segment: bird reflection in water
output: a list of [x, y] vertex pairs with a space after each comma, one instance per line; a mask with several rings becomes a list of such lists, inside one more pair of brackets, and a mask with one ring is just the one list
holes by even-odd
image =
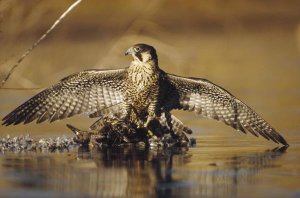
[[[276, 148], [272, 150], [248, 152], [240, 155], [235, 154], [223, 156], [222, 163], [216, 163], [212, 162], [205, 164], [206, 157], [193, 156], [192, 152], [186, 152], [186, 150], [153, 150], [144, 148], [126, 147], [87, 150], [89, 149], [81, 148], [69, 152], [59, 153], [30, 153], [5, 155], [1, 157], [1, 171], [4, 176], [0, 185], [0, 189], [28, 189], [40, 191], [59, 193], [59, 195], [72, 195], [83, 196], [116, 197], [158, 196], [159, 197], [182, 196], [199, 196], [214, 197], [218, 196], [229, 197], [237, 195], [238, 185], [241, 183], [249, 182], [261, 169], [272, 168], [274, 160], [283, 155], [287, 147]], [[200, 163], [198, 168], [192, 168], [191, 163]], [[8, 191], [0, 191], [0, 195], [9, 195]]]

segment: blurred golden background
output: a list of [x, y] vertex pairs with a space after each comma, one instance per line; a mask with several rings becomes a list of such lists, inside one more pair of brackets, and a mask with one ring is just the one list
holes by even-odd
[[[134, 44], [142, 42], [152, 45], [157, 49], [161, 68], [170, 73], [186, 76], [192, 76], [205, 78], [225, 88], [255, 109], [273, 125], [285, 134], [295, 134], [300, 128], [299, 110], [300, 102], [300, 11], [300, 1], [294, 0], [289, 1], [231, 0], [192, 1], [174, 0], [156, 0], [152, 1], [140, 0], [121, 0], [107, 1], [83, 0], [32, 52], [17, 68], [5, 86], [23, 88], [48, 87], [69, 74], [86, 69], [97, 68], [117, 68], [129, 66], [131, 59], [124, 56], [124, 51]], [[67, 0], [1, 0], [0, 5], [0, 44], [0, 77], [2, 80], [18, 59], [53, 23], [75, 1]], [[1, 117], [40, 90], [26, 92], [11, 90], [1, 90], [0, 97], [2, 108]], [[213, 121], [200, 121], [191, 115], [184, 120], [187, 124], [204, 126], [208, 122], [211, 127], [220, 126], [222, 130], [232, 131], [228, 128]], [[4, 131], [9, 132], [15, 128], [6, 127]], [[199, 127], [194, 127], [197, 132]], [[17, 97], [13, 100], [9, 97]]]
[[[282, 1], [276, 0], [270, 1], [222, 0], [200, 1], [166, 0], [145, 1], [135, 0], [121, 1], [123, 0], [107, 1], [86, 0], [79, 4], [35, 50], [23, 62], [7, 85], [7, 87], [35, 87], [48, 86], [70, 73], [89, 68], [112, 68], [128, 66], [130, 60], [123, 56], [125, 50], [133, 44], [141, 42], [148, 43], [156, 47], [159, 55], [161, 67], [170, 72], [182, 75], [190, 75], [208, 78], [226, 86], [232, 83], [253, 81], [258, 78], [260, 83], [265, 83], [278, 77], [271, 75], [274, 71], [280, 73], [280, 77], [292, 80], [286, 70], [295, 70], [299, 64], [300, 44], [300, 1]], [[15, 63], [22, 53], [34, 43], [74, 1], [66, 0], [32, 0], [28, 1], [18, 0], [0, 1], [1, 23], [1, 31], [0, 36], [1, 48], [0, 52], [1, 78], [7, 73], [11, 65]], [[247, 83], [243, 83], [243, 89], [247, 89]], [[298, 84], [298, 78], [293, 82]]]

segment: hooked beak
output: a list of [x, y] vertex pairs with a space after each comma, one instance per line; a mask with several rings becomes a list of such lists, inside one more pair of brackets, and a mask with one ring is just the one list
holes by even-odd
[[134, 51], [132, 47], [130, 48], [125, 52], [125, 56], [130, 55], [131, 55], [135, 52]]

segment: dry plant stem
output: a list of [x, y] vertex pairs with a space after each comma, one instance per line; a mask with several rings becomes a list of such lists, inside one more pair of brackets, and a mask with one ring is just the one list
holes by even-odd
[[14, 71], [24, 59], [25, 57], [29, 55], [32, 50], [37, 46], [38, 46], [39, 43], [46, 38], [49, 33], [60, 23], [62, 19], [78, 5], [82, 0], [78, 0], [72, 4], [55, 22], [54, 23], [39, 39], [28, 49], [26, 51], [18, 60], [16, 64], [12, 66], [12, 67], [9, 71], [7, 75], [2, 81], [0, 85], [0, 88], [2, 88], [9, 78], [13, 73]]

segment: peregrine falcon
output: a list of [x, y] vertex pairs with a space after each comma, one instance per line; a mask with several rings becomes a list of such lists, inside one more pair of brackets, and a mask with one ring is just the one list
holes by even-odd
[[259, 115], [244, 103], [222, 88], [205, 79], [190, 77], [183, 77], [167, 73], [160, 69], [158, 63], [158, 59], [155, 48], [146, 44], [137, 44], [127, 50], [125, 55], [131, 55], [133, 59], [129, 67], [121, 69], [107, 70], [87, 70], [73, 74], [64, 78], [54, 85], [42, 91], [27, 101], [3, 118], [3, 125], [18, 124], [24, 122], [25, 124], [37, 119], [37, 124], [47, 120], [51, 122], [84, 113], [94, 116], [100, 115], [106, 109], [116, 109], [121, 112], [119, 119], [124, 120], [132, 118], [132, 116], [147, 127], [150, 121], [161, 116], [172, 118], [173, 123], [183, 124], [169, 113], [171, 110], [176, 109], [192, 111], [205, 117], [221, 121], [239, 131], [245, 133], [249, 132], [255, 136], [261, 136], [267, 139], [284, 145], [288, 145], [287, 141], [269, 124]]

